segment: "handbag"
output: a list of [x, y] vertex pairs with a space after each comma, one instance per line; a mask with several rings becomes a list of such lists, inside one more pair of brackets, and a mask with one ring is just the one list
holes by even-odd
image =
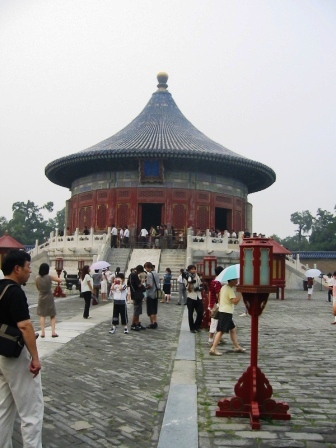
[[[10, 326], [6, 324], [0, 324], [0, 355], [11, 358], [18, 358], [24, 346], [24, 342], [23, 337], [21, 332], [18, 328]], [[0, 296], [0, 301], [9, 287], [14, 285], [11, 284], [6, 286]]]
[[160, 290], [162, 289], [157, 289], [156, 292], [156, 296], [158, 300], [163, 300], [165, 299], [165, 295], [164, 291]]
[[165, 293], [159, 288], [158, 287], [154, 276], [152, 272], [152, 275], [154, 283], [156, 290], [156, 299], [160, 300], [164, 300], [165, 298]]
[[210, 314], [211, 318], [216, 319], [218, 319], [219, 315], [219, 308], [217, 304], [214, 304], [213, 308], [211, 309]]

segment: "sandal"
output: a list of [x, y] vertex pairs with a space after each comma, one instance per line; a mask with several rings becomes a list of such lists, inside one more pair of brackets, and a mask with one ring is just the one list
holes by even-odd
[[54, 334], [53, 336], [52, 334], [52, 338], [55, 338], [60, 336], [58, 334]]
[[163, 300], [161, 300], [160, 303], [165, 303], [165, 301]]
[[221, 356], [224, 354], [220, 352], [219, 352], [215, 349], [210, 349], [209, 354], [215, 356]]
[[246, 350], [245, 348], [239, 347], [238, 348], [234, 348], [234, 352], [239, 353], [245, 352]]

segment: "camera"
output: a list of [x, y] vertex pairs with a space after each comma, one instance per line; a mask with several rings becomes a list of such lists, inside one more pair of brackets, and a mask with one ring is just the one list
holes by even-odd
[[198, 287], [194, 287], [194, 291], [197, 292], [202, 290], [202, 287], [200, 286]]

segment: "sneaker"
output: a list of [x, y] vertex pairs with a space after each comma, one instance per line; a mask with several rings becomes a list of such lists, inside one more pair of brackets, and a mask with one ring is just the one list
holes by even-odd
[[213, 339], [208, 339], [208, 345], [212, 346], [213, 342]]
[[336, 321], [332, 322], [330, 323], [334, 325], [336, 324]]
[[125, 328], [124, 330], [124, 334], [129, 334], [128, 328]]
[[114, 334], [116, 332], [116, 328], [114, 327], [113, 326], [109, 332], [110, 334]]
[[247, 313], [243, 312], [245, 313], [240, 314], [239, 317], [243, 317], [247, 316]]
[[146, 330], [146, 327], [142, 326], [140, 321], [139, 324], [136, 326], [140, 329], [138, 330]]
[[131, 330], [138, 331], [140, 331], [140, 328], [136, 325], [132, 325], [131, 328]]
[[213, 356], [221, 356], [224, 355], [220, 352], [219, 352], [215, 349], [210, 349], [209, 354]]

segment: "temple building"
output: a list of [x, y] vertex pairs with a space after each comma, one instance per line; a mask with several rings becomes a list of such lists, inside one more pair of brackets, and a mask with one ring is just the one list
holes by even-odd
[[143, 227], [157, 226], [161, 224], [174, 227], [176, 231], [185, 230], [190, 227], [204, 229], [212, 228], [237, 232], [246, 229], [252, 231], [252, 206], [248, 201], [248, 194], [264, 190], [275, 182], [276, 176], [272, 169], [258, 162], [239, 155], [210, 139], [192, 125], [180, 111], [167, 88], [168, 75], [162, 72], [157, 75], [158, 82], [157, 89], [141, 113], [126, 127], [111, 137], [89, 148], [56, 160], [47, 165], [45, 173], [49, 180], [56, 184], [70, 189], [71, 196], [66, 205], [66, 225], [72, 233], [77, 227], [81, 231], [86, 227], [93, 228], [95, 233], [105, 233], [111, 225], [128, 226], [133, 235]]

